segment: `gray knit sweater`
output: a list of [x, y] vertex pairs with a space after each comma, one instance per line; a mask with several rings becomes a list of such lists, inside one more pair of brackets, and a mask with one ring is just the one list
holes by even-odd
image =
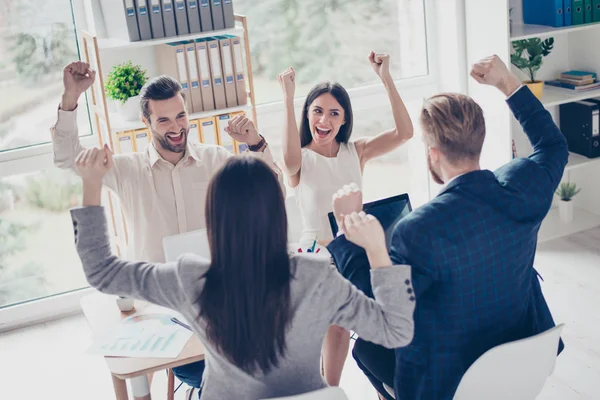
[[158, 264], [121, 260], [112, 254], [107, 233], [107, 221], [102, 207], [84, 207], [71, 210], [75, 235], [75, 242], [88, 282], [102, 292], [143, 300], [176, 310], [192, 323], [194, 331], [206, 347], [206, 363], [202, 399], [261, 399], [299, 394], [326, 387], [320, 372], [320, 359], [323, 340], [329, 326], [334, 324], [356, 332], [362, 339], [391, 348], [405, 346], [411, 342], [414, 328], [413, 321], [414, 301], [410, 301], [404, 282], [412, 276], [410, 266], [400, 266], [371, 270], [371, 280], [376, 301], [367, 297], [329, 265], [329, 261], [310, 254], [291, 257], [291, 304], [293, 316], [286, 338], [287, 350], [278, 367], [265, 375], [252, 376], [235, 366], [208, 341], [205, 334], [205, 323], [197, 318], [200, 311], [195, 301], [203, 289], [204, 275], [210, 266], [208, 260], [192, 255], [183, 255], [177, 262]]

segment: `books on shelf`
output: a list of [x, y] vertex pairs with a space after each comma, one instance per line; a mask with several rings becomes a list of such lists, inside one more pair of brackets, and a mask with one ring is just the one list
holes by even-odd
[[587, 85], [595, 82], [595, 78], [578, 79], [574, 79], [562, 77], [558, 79], [562, 82], [570, 84], [577, 86]]
[[554, 80], [551, 80], [544, 82], [548, 85], [576, 91], [583, 91], [592, 90], [600, 88], [600, 81], [596, 80], [596, 72], [580, 71], [573, 70], [561, 73], [560, 77]]
[[577, 91], [583, 91], [599, 89], [600, 87], [600, 81], [595, 81], [592, 83], [580, 85], [577, 85], [570, 83], [565, 82], [559, 79], [553, 80], [544, 82], [548, 85], [561, 88]]
[[564, 79], [579, 80], [589, 80], [589, 79], [593, 80], [597, 78], [597, 74], [594, 72], [584, 71], [574, 70], [570, 70], [572, 71], [568, 71], [561, 73], [560, 78]]

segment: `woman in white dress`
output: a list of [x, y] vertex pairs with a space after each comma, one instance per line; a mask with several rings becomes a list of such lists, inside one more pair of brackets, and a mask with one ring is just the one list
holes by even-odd
[[[389, 96], [395, 127], [374, 136], [350, 140], [353, 123], [353, 116], [350, 99], [345, 89], [337, 83], [324, 82], [315, 86], [308, 95], [303, 106], [299, 130], [297, 125], [294, 107], [295, 71], [290, 67], [277, 77], [283, 90], [286, 107], [285, 120], [285, 132], [283, 140], [284, 171], [295, 194], [304, 224], [301, 245], [311, 245], [315, 239], [320, 245], [327, 245], [333, 238], [328, 219], [328, 213], [332, 211], [332, 196], [345, 185], [354, 184], [356, 189], [362, 189], [362, 176], [365, 164], [372, 159], [393, 151], [413, 136], [413, 127], [410, 117], [390, 75], [389, 66], [389, 55], [371, 52], [368, 58], [372, 67], [381, 80]], [[337, 327], [331, 327], [325, 340], [323, 359], [324, 376], [330, 385], [338, 385], [349, 346], [349, 334]]]

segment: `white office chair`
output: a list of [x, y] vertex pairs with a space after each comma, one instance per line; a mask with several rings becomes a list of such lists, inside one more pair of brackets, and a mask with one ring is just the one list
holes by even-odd
[[261, 400], [349, 400], [345, 393], [341, 388], [337, 387], [328, 387], [326, 388], [299, 395], [275, 398], [263, 399]]
[[[559, 340], [564, 323], [534, 336], [500, 345], [487, 351], [474, 362], [465, 373], [458, 387], [453, 400], [507, 400], [534, 400], [540, 393], [548, 377], [553, 373], [556, 361]], [[394, 398], [394, 390], [385, 384], [386, 391]]]
[[476, 399], [501, 400], [510, 398], [512, 400], [534, 400], [540, 393], [548, 377], [554, 372], [560, 335], [565, 324], [561, 324], [535, 336], [507, 343], [488, 350], [468, 369], [463, 377], [455, 394], [454, 400], [472, 400]]
[[303, 228], [303, 224], [301, 216], [300, 210], [297, 205], [295, 195], [291, 194], [287, 196], [285, 203], [288, 222], [288, 242], [292, 243], [296, 243], [300, 241], [302, 234]]

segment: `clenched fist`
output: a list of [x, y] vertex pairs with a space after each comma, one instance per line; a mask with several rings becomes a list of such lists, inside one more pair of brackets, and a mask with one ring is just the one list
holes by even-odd
[[381, 79], [385, 79], [390, 77], [390, 56], [387, 54], [376, 53], [372, 50], [369, 55], [369, 60], [372, 67], [375, 72]]
[[283, 91], [284, 95], [284, 99], [287, 101], [293, 101], [295, 93], [295, 73], [294, 69], [290, 67], [280, 74], [278, 76], [278, 80]]
[[339, 226], [343, 231], [344, 216], [360, 212], [363, 207], [362, 193], [359, 188], [354, 182], [345, 186], [333, 195], [332, 202], [334, 215]]
[[470, 75], [479, 83], [492, 86], [497, 88], [507, 96], [513, 93], [516, 89], [520, 87], [521, 83], [517, 77], [512, 73], [506, 65], [496, 54], [479, 61], [473, 65]]
[[382, 253], [387, 254], [387, 251], [385, 239], [385, 233], [379, 221], [373, 216], [362, 211], [358, 213], [355, 212], [344, 217], [345, 236], [350, 241], [355, 244], [364, 248], [369, 253]]
[[81, 61], [77, 61], [66, 66], [63, 71], [63, 79], [64, 91], [61, 106], [63, 110], [71, 111], [76, 108], [79, 97], [94, 83], [96, 72], [90, 68], [89, 64]]

